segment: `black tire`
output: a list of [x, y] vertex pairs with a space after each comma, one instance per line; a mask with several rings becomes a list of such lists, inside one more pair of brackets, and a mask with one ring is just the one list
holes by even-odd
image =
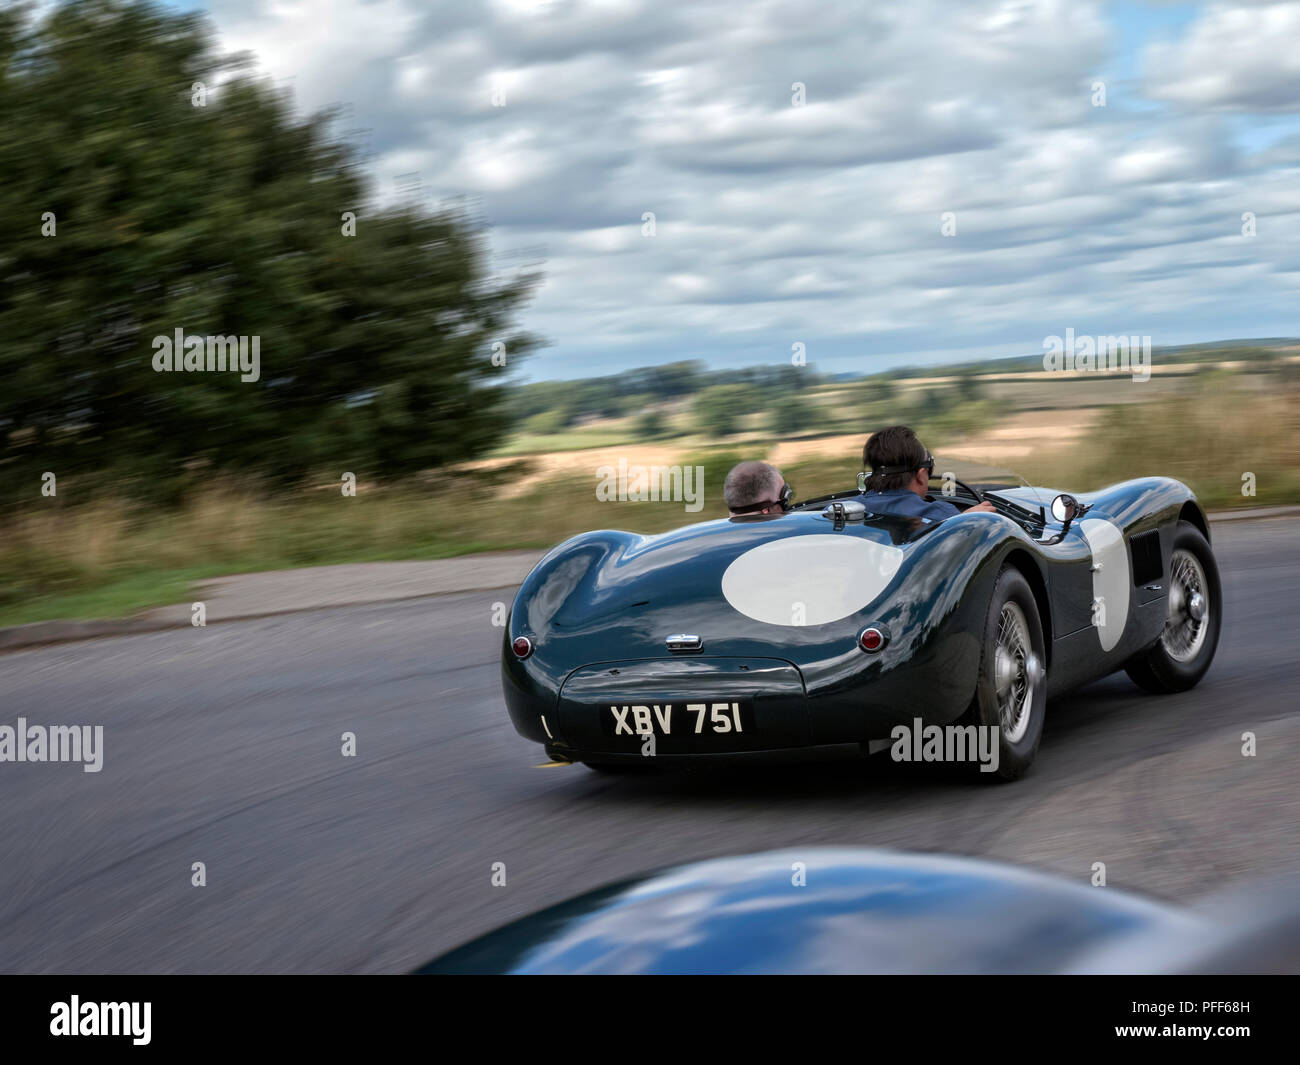
[[[1157, 643], [1125, 664], [1125, 671], [1140, 688], [1154, 694], [1165, 694], [1189, 690], [1198, 683], [1210, 666], [1217, 648], [1222, 622], [1222, 597], [1220, 579], [1212, 549], [1199, 529], [1187, 521], [1180, 521], [1176, 529], [1166, 570], [1170, 610], [1165, 629]], [[1180, 552], [1191, 554], [1202, 572], [1193, 576], [1199, 581], [1203, 578], [1204, 632], [1195, 651], [1186, 657], [1179, 657], [1183, 637], [1189, 625], [1194, 631], [1196, 624], [1190, 613], [1190, 602], [1180, 579]]]
[[[992, 782], [1011, 781], [1023, 776], [1033, 761], [1041, 738], [1046, 706], [1045, 647], [1040, 614], [1032, 590], [1023, 575], [1012, 566], [1005, 566], [997, 577], [982, 636], [981, 660], [974, 699], [965, 722], [998, 729], [999, 749], [998, 768], [991, 772], [978, 772], [981, 779]], [[1009, 722], [1004, 722], [998, 692], [997, 671], [999, 634], [1003, 624], [1004, 612], [1009, 607], [1017, 613], [1011, 615], [1016, 626], [1022, 623], [1036, 667], [1027, 654], [1020, 662], [1020, 681], [1012, 683], [1005, 698], [1015, 700], [1017, 691], [1022, 691], [1018, 710]]]

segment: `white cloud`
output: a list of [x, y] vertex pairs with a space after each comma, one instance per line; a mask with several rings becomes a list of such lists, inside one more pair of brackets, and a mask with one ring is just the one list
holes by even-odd
[[[1290, 313], [1300, 221], [1300, 141], [1282, 139], [1258, 153], [1243, 147], [1222, 109], [1282, 110], [1300, 98], [1300, 5], [1212, 5], [1177, 38], [1152, 47], [1146, 69], [1147, 108], [1090, 106], [1091, 85], [1122, 43], [1104, 5], [1088, 0], [917, 0], [810, 8], [803, 0], [755, 0], [742, 10], [723, 0], [418, 5], [415, 0], [229, 5], [218, 0], [213, 16], [228, 48], [253, 48], [276, 78], [289, 79], [307, 109], [350, 101], [355, 122], [372, 129], [377, 184], [385, 197], [417, 171], [431, 197], [471, 196], [493, 225], [496, 248], [546, 247], [545, 283], [526, 323], [555, 342], [530, 368], [537, 375], [603, 372], [620, 363], [698, 357], [739, 362], [787, 358], [792, 339], [807, 340], [810, 352], [964, 349], [985, 343], [1034, 351], [1045, 331], [1152, 332], [1183, 326], [1212, 335], [1219, 322], [1257, 316], [1261, 332], [1277, 334]], [[1246, 209], [1258, 214], [1258, 237], [1245, 242], [1238, 219]], [[941, 213], [956, 213], [957, 236], [941, 236]], [[657, 214], [656, 236], [640, 235], [645, 211]], [[807, 106], [791, 106], [793, 82], [806, 85]], [[491, 106], [496, 85], [506, 87], [507, 106]]]
[[1261, 4], [1213, 3], [1180, 39], [1154, 44], [1147, 58], [1145, 88], [1152, 97], [1207, 109], [1250, 111], [1300, 111], [1300, 2]]

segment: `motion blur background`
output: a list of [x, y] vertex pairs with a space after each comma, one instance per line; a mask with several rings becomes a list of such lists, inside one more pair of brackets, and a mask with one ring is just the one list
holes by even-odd
[[[87, 0], [0, 8], [0, 721], [103, 726], [102, 772], [30, 760], [0, 765], [0, 970], [31, 972], [400, 972], [516, 916], [659, 866], [779, 847], [866, 846], [977, 855], [1024, 866], [1191, 902], [1236, 883], [1299, 869], [1294, 589], [1300, 570], [1293, 516], [1242, 520], [1223, 513], [1300, 500], [1300, 3], [917, 0], [810, 5], [803, 0], [209, 0]], [[1156, 699], [1118, 674], [1051, 703], [1034, 772], [1011, 787], [989, 789], [951, 770], [847, 753], [779, 768], [614, 779], [551, 763], [510, 728], [500, 697], [500, 651], [513, 587], [557, 540], [595, 527], [655, 531], [721, 516], [724, 474], [738, 458], [768, 457], [804, 498], [851, 487], [869, 431], [909, 422], [946, 469], [1009, 469], [1034, 483], [1077, 492], [1148, 473], [1183, 478], [1210, 509], [1226, 618], [1215, 665], [1194, 691]], [[257, 337], [260, 373], [154, 371], [155, 337]], [[705, 504], [600, 500], [603, 467], [702, 466]], [[1070, 336], [1151, 338], [1150, 374], [1049, 371], [1044, 348]], [[438, 560], [409, 565], [313, 567], [380, 560]]]
[[[1009, 467], [1031, 481], [1082, 490], [1148, 472], [1183, 477], [1212, 509], [1292, 501], [1300, 495], [1300, 343], [1288, 338], [1300, 268], [1300, 82], [1295, 60], [1300, 4], [999, 4], [848, 6], [807, 21], [793, 4], [668, 8], [636, 3], [213, 3], [207, 8], [96, 0], [7, 6], [0, 18], [0, 441], [0, 623], [121, 615], [188, 597], [195, 581], [218, 574], [361, 560], [433, 558], [491, 548], [543, 547], [592, 526], [656, 530], [721, 514], [721, 480], [736, 459], [768, 456], [805, 497], [850, 486], [871, 429], [905, 421], [944, 459]], [[1042, 339], [1067, 331], [1152, 337], [1152, 375], [1045, 372]], [[598, 469], [618, 463], [704, 466], [705, 508], [687, 518], [680, 503], [598, 502]], [[185, 334], [259, 336], [262, 375], [154, 372], [152, 337]]]

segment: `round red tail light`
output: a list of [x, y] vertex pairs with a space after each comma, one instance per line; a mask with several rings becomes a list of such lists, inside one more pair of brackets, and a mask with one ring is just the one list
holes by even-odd
[[525, 659], [532, 653], [533, 645], [529, 638], [521, 635], [514, 639], [511, 646], [514, 653], [519, 659]]
[[882, 649], [887, 641], [887, 637], [880, 629], [873, 627], [868, 627], [860, 634], [859, 645], [862, 650], [868, 653], [875, 653]]

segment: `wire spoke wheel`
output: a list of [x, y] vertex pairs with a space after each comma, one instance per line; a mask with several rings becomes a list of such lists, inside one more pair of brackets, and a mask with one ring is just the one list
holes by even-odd
[[1036, 685], [1040, 679], [1040, 668], [1030, 640], [1028, 623], [1021, 607], [1015, 601], [1007, 601], [1001, 608], [995, 651], [995, 679], [1000, 727], [1007, 741], [1013, 744], [1023, 738], [1029, 726]]
[[1210, 599], [1207, 579], [1203, 567], [1193, 553], [1183, 548], [1177, 548], [1171, 557], [1167, 620], [1161, 638], [1161, 643], [1170, 657], [1178, 662], [1187, 663], [1196, 658], [1205, 642], [1206, 634], [1209, 628], [1210, 612], [1214, 606]]
[[1139, 687], [1156, 695], [1186, 691], [1195, 686], [1210, 667], [1217, 647], [1224, 616], [1224, 603], [1217, 563], [1204, 532], [1187, 520], [1180, 520], [1174, 532], [1167, 565], [1166, 615], [1155, 642], [1125, 663], [1124, 669]]

